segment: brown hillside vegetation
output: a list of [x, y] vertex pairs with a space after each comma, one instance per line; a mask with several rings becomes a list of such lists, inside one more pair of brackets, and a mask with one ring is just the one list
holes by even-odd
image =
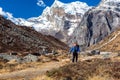
[[120, 29], [118, 29], [118, 30], [111, 33], [110, 35], [100, 42], [96, 44], [91, 46], [89, 49], [98, 49], [102, 51], [106, 51], [119, 52], [120, 50]]
[[54, 69], [48, 72], [47, 71], [47, 76], [52, 78], [54, 78], [49, 80], [120, 80], [120, 62], [116, 61], [118, 62], [109, 60], [97, 59], [93, 59], [88, 61], [79, 62], [76, 64], [69, 64], [58, 69]]
[[61, 49], [65, 50], [67, 49], [67, 45], [66, 44], [51, 36], [41, 35], [43, 34], [39, 33], [33, 29], [25, 26], [20, 26], [16, 25], [10, 21], [8, 20], [7, 20], [1, 16], [0, 17], [0, 52], [16, 51], [19, 52], [27, 51], [38, 52], [40, 49], [41, 51], [43, 47], [44, 49], [44, 47], [48, 49], [48, 50], [57, 49], [61, 50]]

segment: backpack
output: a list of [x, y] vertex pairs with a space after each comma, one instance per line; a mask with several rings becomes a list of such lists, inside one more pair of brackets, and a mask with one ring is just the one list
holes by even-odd
[[78, 47], [76, 46], [75, 45], [73, 53], [77, 53], [77, 51]]

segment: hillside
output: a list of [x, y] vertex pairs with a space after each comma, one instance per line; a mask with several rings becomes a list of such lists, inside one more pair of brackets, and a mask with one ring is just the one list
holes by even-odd
[[20, 26], [16, 25], [10, 21], [8, 20], [7, 20], [1, 16], [0, 17], [0, 52], [16, 51], [19, 52], [30, 52], [28, 51], [34, 52], [38, 52], [42, 50], [43, 48], [47, 48], [48, 50], [49, 51], [53, 49], [53, 48], [56, 49], [61, 50], [61, 49], [65, 50], [67, 49], [67, 45], [55, 38], [50, 36], [43, 35], [40, 33], [39, 33], [33, 29], [25, 26]]
[[106, 51], [115, 52], [117, 51], [118, 53], [120, 50], [120, 29], [116, 30], [118, 31], [113, 32], [108, 36], [104, 39], [95, 45], [93, 45], [89, 48], [92, 49], [98, 49], [102, 51]]

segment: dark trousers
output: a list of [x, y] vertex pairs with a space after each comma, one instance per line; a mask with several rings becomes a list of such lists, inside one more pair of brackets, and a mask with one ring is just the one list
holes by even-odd
[[79, 60], [78, 59], [78, 53], [73, 53], [72, 63], [73, 62], [77, 61], [76, 62]]

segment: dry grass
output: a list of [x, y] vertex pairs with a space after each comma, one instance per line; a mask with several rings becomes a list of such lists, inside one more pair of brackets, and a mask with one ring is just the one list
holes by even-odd
[[102, 76], [98, 75], [93, 75], [95, 76], [91, 76], [87, 79], [90, 80], [115, 80], [113, 79], [107, 75]]
[[31, 80], [53, 80], [53, 79], [44, 75], [43, 76], [39, 76]]
[[38, 68], [43, 64], [49, 62], [55, 61], [59, 61], [57, 58], [61, 56], [57, 55], [59, 56], [49, 55], [48, 56], [42, 55], [44, 56], [40, 56], [40, 58], [38, 62], [34, 62], [24, 63], [18, 63], [13, 61], [12, 63], [11, 61], [9, 62], [5, 61], [1, 59], [0, 60], [0, 74], [4, 73], [8, 73], [16, 71], [18, 71], [30, 68]]
[[119, 80], [120, 78], [120, 62], [113, 62], [110, 60], [94, 59], [92, 60], [91, 60], [80, 62], [74, 64], [70, 64], [62, 67], [58, 69], [54, 69], [46, 73], [48, 74], [45, 74], [49, 77], [53, 78], [54, 79], [59, 80], [70, 77], [73, 80], [98, 80], [96, 79], [101, 80], [112, 80], [112, 77], [115, 80]]
[[11, 64], [0, 62], [0, 74], [4, 73], [8, 73], [16, 71], [18, 71], [30, 68], [37, 68], [43, 64], [44, 63], [39, 62], [35, 62], [27, 63], [20, 64], [16, 63], [17, 64]]

